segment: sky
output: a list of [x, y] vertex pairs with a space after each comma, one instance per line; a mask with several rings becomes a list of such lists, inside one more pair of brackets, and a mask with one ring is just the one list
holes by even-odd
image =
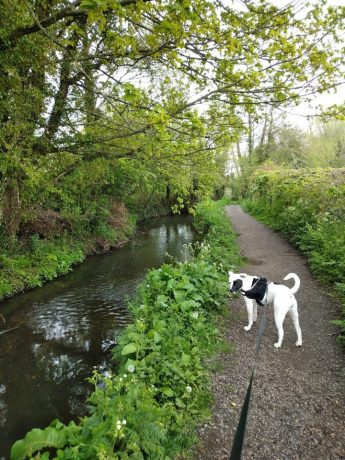
[[[313, 97], [311, 103], [304, 102], [295, 107], [290, 107], [281, 111], [287, 114], [287, 120], [292, 124], [306, 131], [310, 129], [311, 121], [316, 118], [311, 117], [319, 112], [318, 106], [322, 106], [324, 108], [336, 104], [341, 104], [345, 103], [345, 75], [344, 78], [344, 84], [340, 85], [337, 90], [329, 93], [317, 94]], [[268, 0], [273, 4], [278, 7], [282, 8], [288, 4], [295, 3], [296, 5], [306, 3], [304, 0]], [[242, 9], [246, 0], [222, 0], [223, 3], [229, 6]], [[345, 0], [327, 0], [327, 5], [332, 6], [345, 6]], [[318, 3], [318, 0], [310, 0], [314, 3]], [[345, 55], [344, 57], [344, 64], [345, 62]]]
[[[288, 120], [297, 127], [306, 130], [310, 127], [310, 122], [307, 117], [308, 115], [312, 115], [316, 113], [316, 108], [320, 105], [325, 108], [334, 104], [341, 104], [345, 102], [345, 76], [344, 79], [344, 84], [340, 85], [337, 90], [330, 93], [315, 95], [311, 104], [305, 103], [300, 103], [297, 107], [286, 110]], [[345, 6], [345, 0], [328, 0], [327, 4], [331, 6]], [[291, 0], [271, 0], [272, 3], [277, 6], [282, 7], [291, 2]], [[345, 55], [344, 57], [344, 63], [345, 61]]]
[[303, 103], [294, 108], [286, 110], [287, 115], [287, 119], [294, 125], [302, 129], [307, 130], [309, 127], [311, 118], [308, 119], [308, 115], [312, 115], [316, 113], [316, 109], [320, 104], [324, 109], [334, 104], [341, 104], [345, 102], [345, 84], [340, 86], [337, 91], [330, 94], [326, 94], [316, 95], [315, 96], [311, 104]]

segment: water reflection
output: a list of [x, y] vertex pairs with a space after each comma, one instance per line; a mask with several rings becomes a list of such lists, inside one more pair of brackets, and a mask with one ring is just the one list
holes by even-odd
[[195, 239], [189, 218], [176, 216], [156, 220], [142, 229], [142, 234], [122, 249], [89, 259], [72, 273], [43, 287], [23, 294], [1, 304], [0, 310], [7, 323], [0, 325], [0, 331], [16, 327], [0, 336], [0, 459], [8, 459], [11, 444], [33, 427], [44, 427], [56, 418], [66, 421], [86, 413], [85, 398], [90, 389], [85, 379], [90, 375], [94, 366], [103, 369], [115, 363], [110, 362], [110, 350], [116, 343], [121, 330], [131, 320], [126, 307], [127, 300], [133, 296], [137, 285], [148, 269], [162, 265], [167, 253], [180, 260], [185, 258], [185, 244]]

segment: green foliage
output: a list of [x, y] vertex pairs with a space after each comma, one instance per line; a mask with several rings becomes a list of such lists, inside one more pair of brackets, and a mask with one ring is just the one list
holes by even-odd
[[54, 241], [41, 240], [37, 236], [33, 236], [29, 246], [22, 251], [18, 250], [19, 254], [0, 255], [0, 264], [1, 268], [0, 277], [0, 299], [29, 288], [39, 287], [45, 282], [53, 279], [70, 271], [74, 265], [83, 261], [85, 257], [83, 246], [75, 242], [66, 240]]
[[[94, 374], [90, 379], [95, 388], [88, 401], [91, 406], [90, 414], [82, 419], [77, 426], [73, 421], [67, 426], [56, 420], [46, 429], [34, 429], [12, 446], [11, 460], [21, 460], [26, 458], [85, 459], [172, 459], [188, 448], [195, 439], [194, 427], [209, 414], [210, 395], [209, 390], [209, 371], [205, 365], [205, 358], [216, 352], [223, 344], [219, 330], [220, 314], [226, 305], [228, 292], [226, 270], [218, 262], [219, 245], [223, 245], [227, 235], [227, 249], [222, 260], [225, 267], [234, 266], [238, 258], [238, 251], [234, 247], [234, 235], [223, 209], [223, 203], [208, 203], [197, 207], [198, 229], [209, 229], [205, 236], [206, 242], [201, 245], [188, 262], [164, 265], [157, 269], [149, 271], [139, 289], [138, 298], [129, 306], [133, 321], [122, 334], [113, 355], [118, 365], [117, 373]], [[219, 239], [214, 236], [218, 233], [223, 236]]]
[[[80, 432], [80, 427], [76, 426], [74, 422], [70, 422], [68, 426], [64, 425], [57, 420], [56, 420], [51, 423], [51, 425], [43, 430], [39, 429], [33, 429], [27, 434], [23, 440], [17, 442], [13, 448], [11, 455], [18, 460], [23, 460], [26, 458], [31, 457], [33, 453], [47, 447], [57, 449], [63, 447], [67, 442], [71, 442]], [[50, 458], [46, 455], [40, 458]]]
[[[323, 281], [331, 284], [334, 289], [345, 302], [344, 278], [345, 272], [345, 169], [317, 169], [315, 170], [278, 170], [265, 172], [259, 171], [252, 177], [245, 202], [245, 207], [256, 216], [275, 229], [280, 231], [290, 239], [306, 255], [311, 268]], [[345, 320], [341, 319], [334, 323], [342, 328], [343, 333], [339, 337], [339, 341], [344, 341]]]
[[[81, 234], [99, 232], [101, 238], [113, 236], [97, 221], [102, 220], [110, 198], [121, 201], [140, 218], [177, 204], [176, 210], [194, 207], [196, 202], [212, 195], [215, 187], [222, 185], [226, 156], [230, 147], [244, 126], [238, 109], [245, 106], [252, 115], [262, 113], [262, 105], [278, 106], [337, 85], [338, 77], [343, 78], [341, 67], [344, 18], [342, 9], [320, 4], [307, 4], [302, 8], [292, 3], [282, 9], [264, 0], [247, 4], [243, 8], [206, 0], [169, 2], [120, 0], [86, 0], [79, 2], [41, 0], [37, 2], [2, 2], [2, 19], [0, 35], [0, 160], [0, 228], [9, 240], [15, 239], [24, 220], [39, 207], [57, 212], [71, 220], [75, 232]], [[332, 41], [340, 46], [333, 48], [327, 45]], [[183, 203], [175, 203], [178, 196]]]
[[[128, 240], [135, 233], [136, 223], [135, 217], [130, 215], [122, 203], [114, 202], [108, 199], [103, 199], [102, 205], [89, 210], [89, 216], [86, 220], [74, 208], [74, 213], [66, 214], [63, 218], [59, 213], [47, 212], [42, 211], [35, 216], [26, 216], [26, 221], [22, 226], [24, 237], [13, 241], [11, 246], [2, 241], [3, 250], [0, 260], [0, 300], [21, 291], [40, 286], [47, 281], [51, 280], [72, 270], [73, 266], [83, 261], [87, 255], [105, 251]], [[57, 215], [67, 228], [60, 231], [54, 220]]]
[[325, 168], [329, 167], [340, 168], [345, 166], [345, 122], [331, 118], [324, 118], [328, 121], [310, 123], [308, 128], [302, 129], [294, 126], [287, 122], [286, 114], [281, 114], [272, 108], [267, 110], [254, 120], [250, 117], [248, 124], [248, 155], [240, 156], [240, 145], [237, 146], [237, 156], [232, 148], [232, 163], [238, 174], [229, 181], [229, 186], [233, 197], [239, 198], [241, 193], [246, 194], [245, 186], [250, 182], [250, 178], [257, 168], [269, 170], [279, 168], [297, 169], [308, 168]]
[[302, 155], [302, 163], [307, 167], [345, 167], [345, 125], [344, 121], [337, 120], [333, 119], [327, 119], [327, 122], [313, 124], [310, 133], [305, 137]]
[[235, 241], [236, 235], [231, 229], [230, 221], [226, 217], [224, 207], [226, 203], [226, 200], [221, 200], [217, 202], [205, 201], [197, 206], [194, 221], [194, 225], [201, 234], [206, 234], [205, 241], [213, 248], [208, 253], [211, 262], [220, 264], [224, 266], [226, 271], [240, 264], [241, 260]]

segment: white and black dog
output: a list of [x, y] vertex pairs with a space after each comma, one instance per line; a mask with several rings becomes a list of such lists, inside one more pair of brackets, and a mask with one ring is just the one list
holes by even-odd
[[296, 346], [302, 346], [302, 335], [299, 323], [297, 304], [294, 294], [297, 292], [300, 286], [300, 279], [295, 273], [289, 273], [283, 280], [294, 279], [295, 284], [291, 289], [284, 285], [269, 282], [264, 278], [252, 276], [242, 273], [238, 274], [229, 271], [229, 288], [231, 292], [240, 291], [244, 299], [246, 305], [248, 316], [248, 326], [243, 327], [246, 331], [250, 330], [254, 322], [257, 318], [257, 302], [259, 305], [268, 304], [273, 304], [275, 321], [278, 332], [278, 341], [273, 345], [277, 348], [281, 347], [284, 335], [283, 324], [286, 314], [289, 312], [296, 330], [297, 336]]

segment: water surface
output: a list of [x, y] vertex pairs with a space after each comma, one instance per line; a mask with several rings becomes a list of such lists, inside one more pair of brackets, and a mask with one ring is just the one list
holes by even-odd
[[[180, 260], [184, 260], [186, 253], [184, 245], [196, 239], [190, 219], [184, 216], [171, 216], [154, 220], [142, 228], [142, 232], [131, 242], [122, 248], [100, 256], [91, 257], [71, 273], [42, 287], [17, 296], [0, 304], [0, 312], [6, 322], [0, 316], [0, 456], [1, 460], [9, 458], [10, 447], [14, 441], [21, 438], [33, 427], [46, 427], [55, 417], [66, 422], [86, 413], [85, 399], [90, 388], [85, 379], [91, 375], [94, 366], [102, 370], [112, 365], [110, 349], [116, 345], [118, 336], [124, 326], [130, 322], [126, 301], [134, 295], [138, 284], [149, 268], [159, 267], [166, 259], [166, 252]], [[1, 331], [15, 328], [2, 335]]]

